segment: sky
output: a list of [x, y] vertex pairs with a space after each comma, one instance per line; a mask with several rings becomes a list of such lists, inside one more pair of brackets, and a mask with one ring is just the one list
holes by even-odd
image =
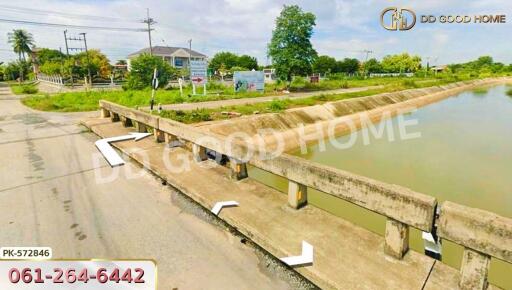
[[[297, 0], [293, 1], [273, 0], [207, 0], [181, 1], [90, 0], [86, 1], [34, 0], [12, 1], [0, 0], [0, 19], [32, 21], [73, 25], [102, 26], [128, 28], [146, 28], [141, 20], [146, 17], [146, 7], [157, 23], [152, 34], [153, 45], [188, 47], [188, 40], [192, 38], [192, 48], [211, 57], [218, 51], [228, 51], [257, 57], [259, 64], [266, 65], [270, 62], [266, 55], [266, 47], [271, 37], [276, 18], [284, 5], [297, 4], [305, 11], [317, 15], [312, 42], [319, 55], [329, 55], [339, 59], [347, 57], [365, 60], [364, 50], [374, 51], [370, 56], [380, 59], [385, 55], [406, 52], [430, 59], [431, 64], [444, 64], [469, 61], [483, 55], [492, 55], [497, 62], [512, 63], [512, 44], [510, 40], [512, 24], [512, 0], [483, 0], [479, 1], [457, 0], [423, 0], [401, 1], [377, 0]], [[410, 8], [418, 15], [463, 15], [506, 14], [507, 24], [433, 24], [417, 23], [410, 31], [387, 31], [380, 24], [380, 14], [383, 9], [390, 6]], [[125, 58], [128, 54], [149, 46], [147, 32], [114, 31], [68, 28], [70, 37], [82, 32], [87, 33], [88, 48], [99, 49], [106, 54], [112, 62]], [[16, 57], [7, 41], [7, 32], [21, 28], [33, 34], [37, 46], [65, 50], [63, 27], [50, 27], [0, 22], [0, 61], [9, 61]], [[12, 7], [19, 7], [26, 10], [21, 11]]]

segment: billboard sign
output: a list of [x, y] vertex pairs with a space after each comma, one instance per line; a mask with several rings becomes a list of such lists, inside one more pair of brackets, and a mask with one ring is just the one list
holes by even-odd
[[206, 83], [207, 81], [207, 62], [203, 60], [193, 60], [190, 62], [190, 66], [191, 80], [194, 85], [202, 85]]
[[264, 75], [263, 71], [235, 71], [234, 74], [234, 80], [235, 92], [250, 91], [259, 91], [264, 92]]

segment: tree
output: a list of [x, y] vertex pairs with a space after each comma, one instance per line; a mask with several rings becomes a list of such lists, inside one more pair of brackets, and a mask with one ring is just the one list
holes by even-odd
[[26, 62], [26, 56], [24, 55], [31, 53], [32, 51], [31, 47], [35, 46], [34, 45], [34, 41], [32, 35], [26, 31], [21, 29], [14, 29], [12, 33], [8, 33], [8, 41], [12, 46], [14, 52], [18, 54], [18, 59], [20, 63], [19, 67], [20, 69], [20, 81], [23, 81], [25, 73], [24, 73], [22, 61]]
[[141, 54], [136, 58], [131, 61], [131, 70], [128, 75], [127, 80], [128, 78], [127, 87], [130, 89], [141, 89], [146, 88], [151, 86], [153, 75], [154, 69], [156, 68], [158, 72], [158, 79], [161, 86], [165, 86], [172, 77], [177, 75], [177, 72], [175, 68], [171, 67], [171, 65], [160, 57], [152, 56], [148, 54]]
[[493, 65], [494, 62], [492, 57], [490, 56], [482, 56], [478, 58], [475, 63], [478, 68], [480, 68], [484, 66], [489, 66]]
[[276, 75], [282, 80], [287, 80], [289, 83], [292, 79], [292, 75], [306, 75], [312, 71], [312, 64], [317, 57], [317, 53], [314, 49], [310, 41], [315, 23], [315, 15], [308, 12], [304, 12], [298, 5], [285, 6], [275, 21], [276, 26], [273, 32], [271, 40], [268, 46], [268, 55], [272, 57], [273, 65], [276, 70]]
[[359, 61], [356, 59], [352, 58], [344, 58], [343, 60], [339, 61], [336, 62], [335, 72], [340, 73], [354, 74], [355, 73], [359, 70]]
[[364, 72], [367, 73], [381, 73], [383, 69], [382, 70], [382, 66], [378, 60], [374, 58], [371, 58], [363, 64]]
[[37, 56], [35, 60], [39, 65], [43, 65], [48, 62], [60, 62], [64, 59], [65, 55], [58, 50], [51, 49], [47, 48], [43, 48], [37, 51]]
[[482, 56], [475, 60], [465, 63], [451, 64], [448, 66], [451, 71], [455, 73], [483, 74], [508, 72], [512, 71], [512, 65], [507, 66], [504, 64], [499, 62], [495, 62], [491, 56]]
[[32, 52], [31, 46], [32, 48], [34, 45], [33, 35], [24, 30], [20, 29], [14, 29], [13, 32], [8, 33], [8, 41], [12, 46], [14, 52], [18, 54], [19, 60], [26, 60], [25, 54], [28, 54]]
[[4, 67], [3, 62], [0, 62], [0, 81], [2, 81], [6, 80], [5, 75], [5, 65]]
[[257, 70], [258, 68], [258, 66], [257, 59], [248, 55], [242, 55], [238, 57], [237, 64], [238, 67], [242, 67], [247, 69], [248, 70]]
[[336, 60], [333, 58], [326, 55], [324, 55], [318, 57], [313, 64], [313, 72], [319, 73], [323, 74], [331, 72], [334, 72], [336, 68]]
[[63, 71], [63, 65], [59, 62], [52, 61], [48, 61], [39, 66], [39, 71], [47, 75], [64, 75], [65, 73], [65, 71]]
[[220, 52], [215, 54], [213, 58], [209, 61], [209, 68], [213, 70], [214, 71], [218, 71], [218, 70], [223, 64], [226, 69], [229, 69], [233, 67], [238, 65], [238, 57], [236, 54], [229, 52]]
[[22, 75], [26, 75], [29, 73], [30, 69], [30, 64], [26, 61], [22, 60], [18, 60], [18, 61], [11, 62], [6, 65], [4, 69], [4, 79], [7, 80], [12, 80], [21, 79]]
[[63, 66], [65, 55], [58, 50], [51, 49], [47, 48], [43, 48], [38, 50], [35, 54], [35, 59], [32, 60], [39, 66], [39, 71], [45, 74], [50, 75], [58, 74], [59, 76], [64, 74], [63, 70]]
[[412, 56], [407, 53], [401, 53], [403, 54], [389, 55], [384, 57], [381, 63], [384, 71], [391, 73], [395, 73], [416, 72], [421, 66], [421, 58], [418, 56]]
[[[245, 67], [235, 66], [234, 66], [228, 71], [232, 74], [234, 74], [235, 71], [245, 71], [249, 70], [249, 69]], [[220, 72], [220, 69], [219, 70]]]
[[229, 52], [220, 52], [215, 54], [213, 58], [209, 62], [209, 68], [215, 72], [218, 72], [221, 67], [227, 70], [233, 70], [234, 67], [240, 68], [244, 68], [244, 70], [250, 70], [255, 69], [257, 71], [258, 67], [257, 59], [248, 55], [243, 55], [239, 56], [233, 53]]
[[97, 50], [92, 49], [87, 52], [82, 52], [74, 56], [75, 61], [78, 63], [79, 75], [83, 77], [88, 74], [87, 67], [88, 63], [92, 76], [98, 76], [102, 78], [108, 78], [111, 73], [111, 66], [109, 60], [106, 55]]

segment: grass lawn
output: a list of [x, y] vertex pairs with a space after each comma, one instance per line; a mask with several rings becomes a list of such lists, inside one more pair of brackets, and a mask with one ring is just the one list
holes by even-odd
[[[98, 109], [99, 100], [108, 100], [128, 107], [149, 106], [151, 97], [151, 88], [144, 90], [95, 91], [87, 92], [72, 92], [49, 95], [40, 95], [32, 96], [23, 100], [24, 104], [35, 109], [45, 111], [72, 112], [81, 111], [90, 111]], [[263, 93], [259, 92], [250, 92], [235, 94], [232, 88], [216, 85], [207, 88], [207, 96], [199, 95], [192, 96], [192, 88], [184, 88], [182, 97], [178, 88], [168, 89], [169, 90], [161, 89], [157, 90], [155, 96], [155, 105], [159, 103], [164, 104], [172, 104], [188, 102], [197, 102], [228, 99], [266, 96], [273, 94], [269, 90]], [[197, 88], [196, 94], [202, 94], [202, 88]]]
[[[28, 106], [37, 110], [64, 112], [89, 111], [98, 110], [98, 101], [102, 99], [114, 102], [128, 107], [149, 106], [151, 94], [151, 90], [109, 91], [75, 92], [46, 95], [39, 94], [24, 98], [23, 103]], [[274, 84], [266, 85], [264, 93], [258, 92], [235, 93], [232, 87], [228, 87], [218, 83], [210, 83], [207, 91], [214, 94], [191, 96], [191, 87], [184, 88], [183, 96], [180, 95], [180, 89], [158, 90], [155, 97], [155, 104], [172, 104], [190, 102], [198, 102], [240, 98], [248, 98], [283, 94], [279, 92], [285, 88], [285, 84]], [[317, 91], [356, 87], [383, 85], [400, 85], [403, 83], [408, 83], [414, 86], [420, 86], [435, 85], [446, 81], [446, 79], [424, 78], [406, 78], [396, 77], [394, 78], [344, 79], [340, 80], [325, 80], [318, 83], [311, 84], [303, 78], [297, 78], [291, 85], [290, 90], [299, 92], [304, 91]], [[202, 88], [198, 88], [197, 93], [202, 93]], [[449, 79], [454, 81], [457, 79]]]
[[35, 83], [27, 82], [19, 84], [20, 83], [14, 82], [9, 82], [9, 85], [13, 93], [17, 95], [31, 94], [35, 94], [39, 91], [38, 90], [36, 86]]

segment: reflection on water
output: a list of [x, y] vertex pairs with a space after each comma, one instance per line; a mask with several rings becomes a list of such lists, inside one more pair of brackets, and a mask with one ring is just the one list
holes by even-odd
[[[306, 155], [296, 151], [294, 154], [316, 162], [345, 170], [389, 183], [398, 184], [435, 197], [440, 201], [448, 200], [469, 206], [488, 210], [504, 216], [512, 218], [512, 136], [512, 98], [506, 95], [507, 86], [497, 86], [470, 92], [466, 92], [420, 109], [403, 117], [407, 120], [418, 120], [417, 125], [407, 127], [408, 132], [420, 132], [422, 137], [405, 140], [397, 138], [399, 130], [396, 117], [391, 121], [395, 138], [391, 138], [387, 129], [381, 138], [374, 138], [370, 132], [369, 144], [362, 139], [364, 131], [354, 132], [357, 136], [346, 135], [337, 139], [342, 143], [347, 143], [349, 138], [356, 138], [355, 145], [348, 149], [338, 150], [326, 141], [325, 150], [319, 150], [319, 144], [310, 146]], [[384, 231], [385, 218], [326, 194], [310, 190], [309, 203], [382, 235]], [[491, 262], [490, 281], [508, 289], [512, 289], [512, 266], [500, 261]], [[288, 186], [285, 180], [251, 167], [250, 176], [285, 192]], [[455, 267], [460, 265], [462, 248], [444, 240], [443, 245], [443, 262]], [[411, 248], [423, 252], [423, 245], [419, 231], [411, 230]]]

